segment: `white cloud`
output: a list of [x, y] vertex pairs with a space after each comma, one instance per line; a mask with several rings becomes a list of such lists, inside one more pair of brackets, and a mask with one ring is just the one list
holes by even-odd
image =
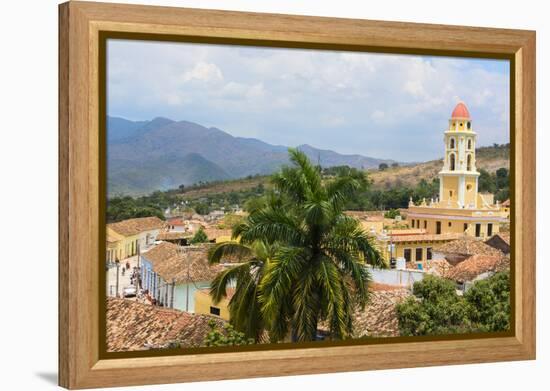
[[148, 119], [159, 116], [192, 121], [208, 126], [216, 126], [238, 136], [254, 136], [275, 144], [292, 145], [307, 143], [348, 153], [353, 152], [391, 158], [398, 150], [405, 160], [420, 160], [425, 157], [434, 158], [442, 154], [441, 135], [456, 101], [464, 100], [469, 108], [479, 133], [480, 145], [507, 142], [509, 77], [506, 64], [465, 59], [287, 49], [128, 41], [111, 41], [108, 48], [108, 109], [110, 114], [135, 119]]
[[198, 62], [191, 70], [184, 72], [181, 79], [185, 82], [196, 80], [204, 82], [212, 82], [219, 81], [223, 80], [223, 76], [221, 71], [216, 65], [212, 63]]
[[410, 80], [406, 82], [404, 86], [404, 90], [411, 95], [415, 96], [416, 97], [424, 95], [425, 93], [423, 86], [420, 80]]
[[372, 119], [375, 121], [380, 121], [384, 119], [385, 118], [385, 114], [383, 111], [379, 110], [375, 110], [371, 115], [371, 119]]

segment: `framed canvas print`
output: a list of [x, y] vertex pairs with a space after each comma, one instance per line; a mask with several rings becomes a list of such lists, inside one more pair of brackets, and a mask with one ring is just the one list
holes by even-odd
[[59, 353], [60, 385], [69, 388], [85, 388], [530, 359], [535, 359], [535, 32], [527, 31], [81, 2], [60, 4], [60, 103]]

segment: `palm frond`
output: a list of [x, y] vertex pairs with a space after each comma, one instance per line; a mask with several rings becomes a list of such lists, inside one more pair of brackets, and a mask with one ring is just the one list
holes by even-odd
[[266, 208], [253, 214], [249, 215], [245, 224], [241, 224], [238, 229], [241, 239], [245, 243], [250, 243], [259, 240], [264, 241], [270, 244], [277, 242], [288, 243], [294, 245], [303, 243], [304, 235], [297, 221], [287, 214], [281, 209], [276, 210], [270, 208]]
[[291, 303], [294, 282], [301, 275], [305, 265], [303, 249], [299, 248], [285, 248], [278, 251], [274, 259], [269, 261], [260, 285], [261, 292], [259, 297], [262, 313], [267, 324], [271, 334], [277, 339], [282, 339], [286, 336], [282, 333], [288, 329], [288, 325], [282, 325], [286, 321], [281, 318], [281, 314], [288, 313], [288, 308]]
[[289, 153], [290, 161], [298, 168], [299, 172], [302, 176], [307, 184], [308, 190], [313, 193], [318, 192], [321, 188], [322, 181], [320, 173], [317, 167], [313, 166], [307, 157], [303, 152], [293, 148], [289, 148]]
[[230, 320], [236, 330], [245, 333], [246, 337], [253, 338], [258, 341], [264, 328], [263, 319], [261, 315], [258, 299], [259, 292], [257, 282], [252, 278], [239, 278], [235, 290], [235, 292], [229, 303]]
[[317, 326], [320, 313], [320, 298], [314, 272], [305, 272], [300, 275], [297, 281], [293, 294], [293, 305], [294, 315], [292, 320], [293, 334], [298, 341], [307, 341], [315, 338], [317, 330]]
[[361, 188], [361, 182], [355, 178], [348, 176], [345, 176], [337, 178], [326, 185], [327, 198], [333, 208], [335, 212], [341, 211], [345, 204], [348, 199]]
[[243, 261], [250, 259], [253, 255], [251, 248], [240, 243], [236, 241], [229, 241], [227, 242], [219, 243], [209, 249], [208, 254], [208, 260], [210, 265], [216, 264], [220, 262], [224, 257], [234, 259], [239, 259]]
[[229, 268], [218, 273], [210, 285], [210, 295], [215, 304], [220, 302], [223, 298], [227, 297], [227, 288], [235, 284], [239, 280], [248, 279], [252, 278], [250, 271], [252, 264], [250, 263], [244, 263], [244, 264]]
[[370, 237], [361, 227], [359, 221], [351, 217], [343, 215], [338, 219], [325, 239], [324, 247], [333, 251], [339, 250], [351, 252], [358, 252], [362, 254], [368, 264], [385, 269], [387, 265], [376, 246], [374, 242], [374, 238]]
[[328, 249], [326, 250], [330, 257], [342, 271], [345, 275], [349, 277], [353, 285], [349, 290], [353, 290], [355, 300], [353, 301], [358, 303], [360, 308], [363, 309], [368, 300], [368, 284], [371, 280], [371, 276], [362, 257], [357, 254], [352, 253], [338, 249]]
[[323, 299], [326, 304], [326, 312], [330, 326], [331, 334], [334, 338], [342, 338], [348, 334], [348, 318], [349, 316], [344, 298], [345, 296], [342, 282], [343, 278], [335, 264], [328, 258], [324, 257], [321, 261], [317, 270], [317, 277]]
[[302, 175], [295, 168], [287, 167], [283, 167], [280, 172], [273, 175], [271, 180], [275, 188], [281, 193], [295, 202], [302, 202], [306, 199], [309, 192], [308, 186]]

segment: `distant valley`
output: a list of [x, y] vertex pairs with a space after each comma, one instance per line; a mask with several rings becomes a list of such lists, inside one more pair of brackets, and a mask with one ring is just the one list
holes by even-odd
[[[197, 183], [242, 178], [253, 175], [264, 175], [272, 173], [288, 162], [287, 146], [269, 144], [258, 139], [235, 137], [215, 127], [208, 128], [189, 121], [175, 121], [164, 118], [156, 118], [150, 121], [131, 121], [116, 117], [108, 117], [107, 130], [108, 188], [109, 196], [146, 194], [156, 190], [164, 190]], [[392, 164], [392, 160], [380, 159], [358, 155], [347, 155], [328, 150], [319, 149], [309, 145], [297, 146], [314, 162], [319, 161], [322, 167], [346, 165], [351, 167], [367, 169], [377, 167], [381, 163]]]

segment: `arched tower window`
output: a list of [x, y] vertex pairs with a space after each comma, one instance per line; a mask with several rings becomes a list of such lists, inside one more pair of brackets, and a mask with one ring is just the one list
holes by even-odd
[[468, 139], [467, 147], [470, 151], [472, 147], [472, 140], [470, 139]]
[[450, 153], [450, 170], [453, 171], [455, 170], [455, 156], [453, 152], [451, 155]]
[[471, 171], [472, 162], [472, 158], [471, 154], [468, 154], [467, 157], [467, 171]]
[[455, 147], [455, 140], [456, 139], [452, 138], [450, 140], [450, 144], [449, 148], [451, 149], [454, 149]]

